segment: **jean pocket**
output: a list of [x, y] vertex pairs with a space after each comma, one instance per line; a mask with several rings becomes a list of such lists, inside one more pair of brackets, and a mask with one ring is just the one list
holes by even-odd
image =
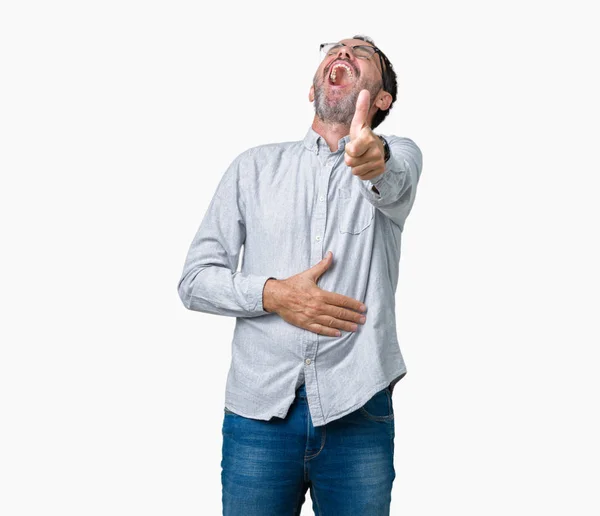
[[390, 391], [388, 387], [378, 392], [364, 405], [360, 409], [361, 414], [368, 419], [376, 421], [392, 421], [394, 417], [393, 405]]
[[351, 234], [359, 234], [369, 227], [372, 223], [374, 216], [375, 207], [356, 190], [340, 187], [338, 190], [338, 205], [337, 203], [339, 232]]

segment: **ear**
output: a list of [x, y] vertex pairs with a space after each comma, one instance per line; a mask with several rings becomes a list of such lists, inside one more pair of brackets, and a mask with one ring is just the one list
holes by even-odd
[[309, 94], [309, 101], [312, 103], [314, 100], [314, 85], [310, 87]]
[[392, 103], [392, 97], [389, 93], [382, 90], [381, 90], [377, 96], [377, 100], [376, 100], [375, 104], [380, 110], [384, 111], [388, 109]]

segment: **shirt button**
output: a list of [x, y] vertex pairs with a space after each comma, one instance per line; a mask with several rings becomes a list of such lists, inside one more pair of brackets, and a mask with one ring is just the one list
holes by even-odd
[[317, 235], [316, 238], [317, 241], [320, 241], [321, 240], [321, 236], [319, 235]]
[[311, 359], [307, 358], [305, 361], [306, 365], [310, 365], [311, 361]]
[[320, 196], [319, 200], [322, 201], [324, 201], [324, 196]]

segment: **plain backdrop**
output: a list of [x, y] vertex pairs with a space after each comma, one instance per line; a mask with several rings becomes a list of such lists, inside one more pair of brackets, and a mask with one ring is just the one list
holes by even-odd
[[[599, 130], [598, 30], [589, 2], [477, 1], [433, 2], [219, 2], [106, 0], [102, 2], [3, 2], [0, 11], [1, 324], [0, 385], [0, 514], [5, 515], [216, 515], [221, 513], [220, 469], [224, 396], [234, 319], [186, 311], [176, 292], [187, 250], [223, 173], [236, 155], [254, 145], [302, 139], [315, 113], [307, 95], [319, 60], [319, 43], [369, 34], [394, 64], [399, 79], [399, 99], [378, 131], [412, 138], [423, 151], [424, 165], [415, 205], [405, 227], [397, 299], [398, 335], [409, 373], [395, 388], [396, 444], [392, 515], [596, 515], [600, 514], [599, 329]], [[308, 493], [302, 515], [313, 514]]]

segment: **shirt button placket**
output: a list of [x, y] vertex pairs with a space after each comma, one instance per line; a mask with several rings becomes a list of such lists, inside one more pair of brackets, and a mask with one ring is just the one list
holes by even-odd
[[[325, 226], [327, 221], [327, 193], [334, 162], [337, 160], [332, 154], [321, 169], [321, 174], [318, 175], [318, 184], [317, 193], [319, 201], [316, 205], [314, 227], [315, 234], [311, 252], [311, 260], [312, 264], [319, 262], [324, 256], [323, 247]], [[316, 385], [316, 377], [315, 364], [319, 335], [311, 332], [307, 332], [307, 342], [305, 352], [305, 369], [304, 373], [308, 404], [312, 419], [318, 421], [322, 421], [324, 417]]]

